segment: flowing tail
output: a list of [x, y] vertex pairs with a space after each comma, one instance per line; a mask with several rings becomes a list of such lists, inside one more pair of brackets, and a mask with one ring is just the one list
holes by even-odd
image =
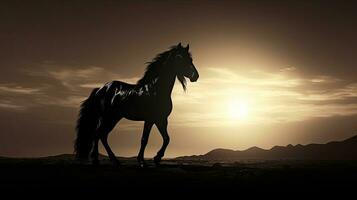
[[86, 100], [82, 102], [77, 123], [76, 129], [77, 135], [74, 146], [74, 149], [77, 159], [82, 160], [88, 160], [88, 157], [93, 147], [94, 138], [97, 127], [99, 120], [98, 104], [96, 100], [95, 95], [99, 88], [94, 88], [90, 95]]

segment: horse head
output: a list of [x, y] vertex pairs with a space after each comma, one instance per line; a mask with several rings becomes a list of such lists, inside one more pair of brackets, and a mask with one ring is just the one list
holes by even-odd
[[186, 80], [185, 82], [185, 77], [189, 79], [191, 82], [195, 82], [199, 79], [199, 74], [195, 66], [194, 66], [191, 54], [189, 51], [189, 44], [185, 47], [184, 47], [179, 43], [176, 48], [175, 54], [174, 55], [174, 59], [173, 59], [175, 71], [179, 81], [180, 81], [184, 88], [185, 90]]

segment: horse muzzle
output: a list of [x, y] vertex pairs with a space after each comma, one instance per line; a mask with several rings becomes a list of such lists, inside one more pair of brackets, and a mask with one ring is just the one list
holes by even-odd
[[196, 82], [197, 81], [199, 77], [198, 73], [194, 73], [193, 76], [192, 76], [189, 78], [191, 82]]

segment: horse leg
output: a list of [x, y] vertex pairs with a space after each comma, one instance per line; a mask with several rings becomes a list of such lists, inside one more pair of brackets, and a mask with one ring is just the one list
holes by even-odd
[[120, 119], [116, 121], [112, 120], [110, 122], [106, 121], [104, 121], [98, 129], [99, 136], [102, 143], [111, 161], [115, 166], [119, 166], [120, 164], [115, 155], [111, 149], [108, 143], [108, 136], [111, 131], [115, 126], [116, 124]]
[[143, 132], [141, 140], [141, 145], [139, 153], [137, 157], [138, 162], [141, 167], [145, 167], [146, 165], [144, 158], [144, 152], [147, 144], [151, 129], [153, 125], [153, 123], [151, 122], [145, 121], [144, 125]]
[[119, 166], [120, 164], [119, 160], [117, 159], [115, 155], [112, 151], [109, 145], [107, 140], [108, 136], [108, 134], [104, 134], [101, 138], [102, 143], [106, 150], [110, 160], [113, 164], [115, 166]]
[[99, 136], [96, 135], [94, 140], [94, 144], [92, 154], [91, 152], [92, 163], [93, 165], [97, 165], [101, 164], [99, 162], [98, 156], [99, 156], [98, 146], [99, 140]]
[[161, 121], [155, 123], [158, 128], [161, 135], [163, 139], [163, 144], [161, 148], [157, 153], [158, 154], [154, 157], [154, 161], [156, 165], [159, 165], [163, 156], [164, 156], [165, 151], [168, 145], [170, 140], [167, 130], [167, 126], [168, 124], [167, 119], [165, 119]]

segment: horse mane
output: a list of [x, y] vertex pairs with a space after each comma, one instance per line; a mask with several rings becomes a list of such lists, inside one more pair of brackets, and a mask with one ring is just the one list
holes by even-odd
[[[166, 51], [157, 55], [156, 56], [151, 62], [147, 62], [148, 65], [147, 66], [144, 74], [142, 78], [137, 81], [138, 86], [139, 85], [143, 85], [148, 83], [152, 83], [153, 81], [154, 80], [159, 77], [160, 73], [160, 71], [164, 65], [165, 63], [169, 58], [172, 53], [177, 50], [178, 46], [176, 45], [175, 45], [171, 47]], [[178, 78], [182, 85], [185, 91], [186, 87], [186, 82], [184, 78], [182, 77], [178, 77]]]

